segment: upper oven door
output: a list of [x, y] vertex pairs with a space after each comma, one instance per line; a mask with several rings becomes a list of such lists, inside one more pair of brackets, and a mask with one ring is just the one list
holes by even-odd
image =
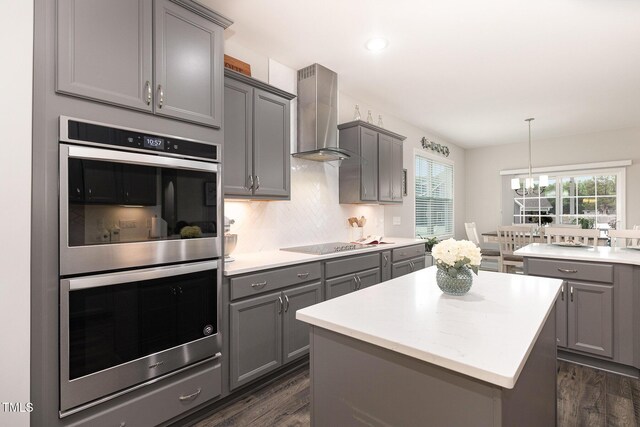
[[221, 256], [221, 176], [219, 164], [200, 161], [82, 146], [60, 144], [60, 274], [64, 276], [75, 274], [212, 258]]

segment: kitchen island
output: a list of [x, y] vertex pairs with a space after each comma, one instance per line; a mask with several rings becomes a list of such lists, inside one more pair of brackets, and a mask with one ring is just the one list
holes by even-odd
[[444, 295], [435, 284], [436, 267], [431, 267], [351, 294], [299, 310], [296, 318], [310, 324], [311, 364], [312, 424], [316, 426], [343, 425], [420, 425], [526, 426], [554, 425], [556, 414], [556, 379], [555, 318], [554, 304], [560, 289], [561, 280], [480, 271], [468, 295], [457, 297]]

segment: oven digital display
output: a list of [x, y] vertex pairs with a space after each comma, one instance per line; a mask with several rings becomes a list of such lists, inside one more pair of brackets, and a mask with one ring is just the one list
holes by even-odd
[[165, 141], [164, 138], [156, 137], [144, 136], [144, 140], [143, 145], [144, 148], [149, 148], [159, 150], [164, 150]]

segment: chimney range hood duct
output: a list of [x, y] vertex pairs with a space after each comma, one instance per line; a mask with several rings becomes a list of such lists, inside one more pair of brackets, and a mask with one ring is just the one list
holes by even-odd
[[294, 157], [318, 161], [329, 161], [346, 159], [350, 158], [350, 152], [339, 148], [337, 142], [337, 74], [329, 69], [318, 64], [314, 64], [298, 71], [298, 92], [297, 96], [298, 106], [298, 127], [297, 150], [293, 155]]

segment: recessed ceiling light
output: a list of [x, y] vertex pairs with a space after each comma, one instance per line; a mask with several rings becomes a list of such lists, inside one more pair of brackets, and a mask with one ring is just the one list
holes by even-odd
[[387, 47], [389, 42], [385, 39], [380, 37], [375, 37], [377, 38], [371, 38], [371, 39], [367, 41], [366, 45], [365, 45], [367, 49], [373, 52], [377, 52], [381, 51]]

